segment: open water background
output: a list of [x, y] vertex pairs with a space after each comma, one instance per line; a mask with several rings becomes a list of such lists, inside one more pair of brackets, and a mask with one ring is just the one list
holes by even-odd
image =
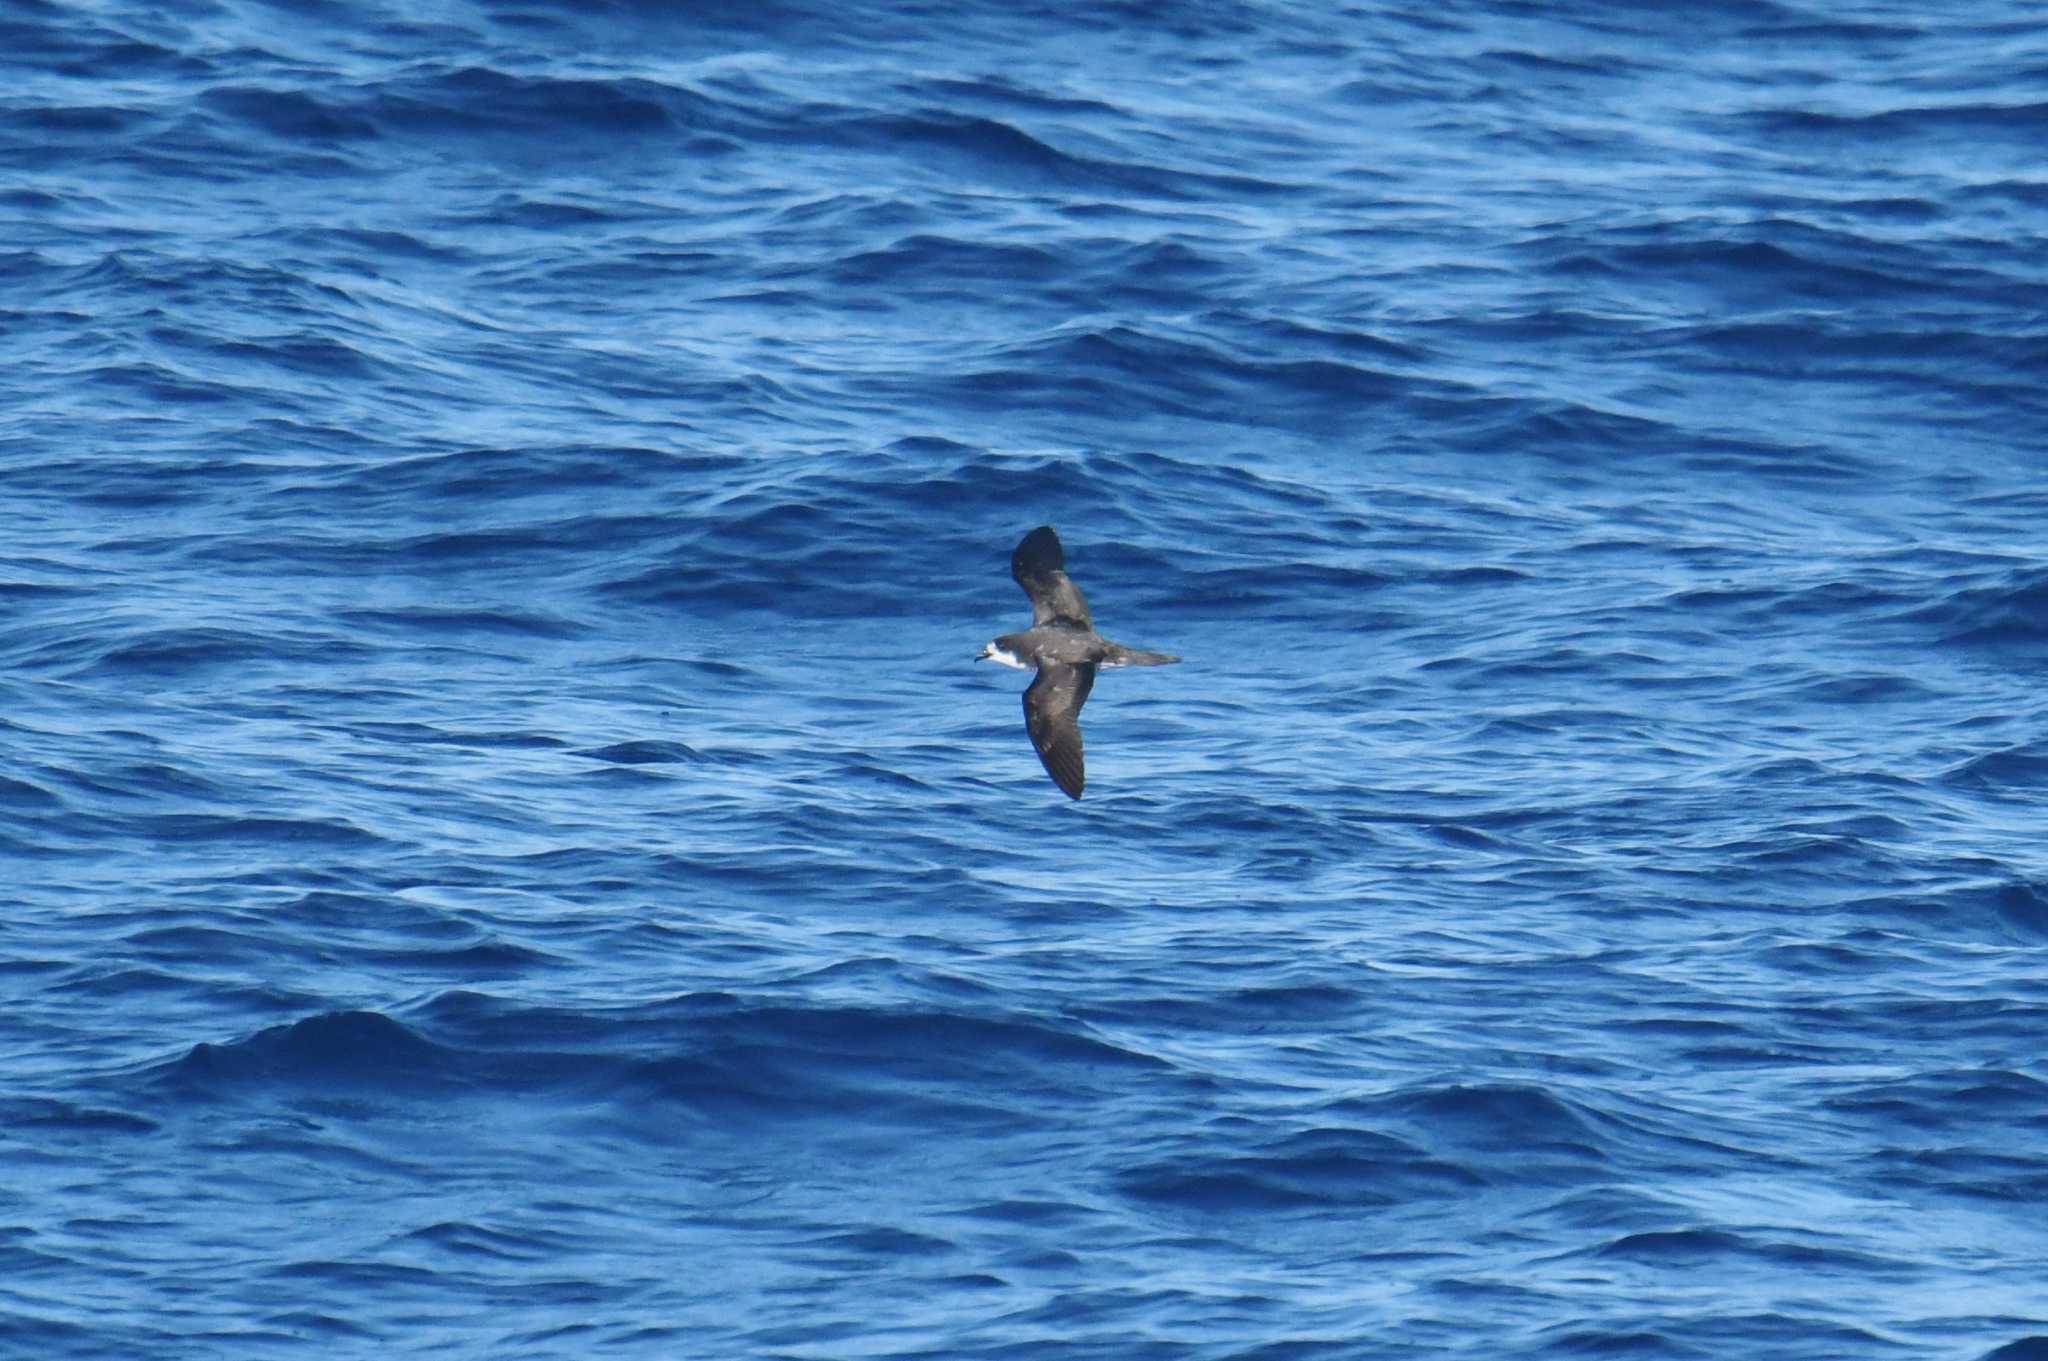
[[[0, 1352], [47, 1357], [1327, 1358], [2048, 1357], [2048, 26], [2044, 3], [1395, 4], [633, 3], [11, 3], [0, 41]], [[1108, 635], [1189, 660], [1103, 678], [1088, 709], [1089, 797], [1061, 798], [1024, 740], [1015, 676], [968, 660], [1026, 617], [1007, 553], [1049, 521]]]

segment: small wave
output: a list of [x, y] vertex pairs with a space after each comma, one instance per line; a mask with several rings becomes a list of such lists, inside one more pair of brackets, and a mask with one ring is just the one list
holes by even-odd
[[1942, 781], [1953, 786], [1991, 790], [2012, 790], [2032, 794], [2048, 783], [2048, 741], [2026, 743], [1970, 757], [1943, 772]]
[[2001, 104], [1961, 102], [1952, 104], [1889, 109], [1867, 114], [1841, 114], [1805, 109], [1766, 110], [1737, 116], [1773, 135], [1834, 140], [1870, 140], [1892, 145], [1917, 139], [2011, 139], [2031, 145], [2048, 131], [2048, 102]]
[[1859, 1275], [1909, 1279], [1913, 1270], [1908, 1263], [1875, 1256], [1824, 1240], [1805, 1242], [1761, 1233], [1706, 1227], [1637, 1232], [1614, 1239], [1591, 1250], [1596, 1257], [1627, 1260], [1663, 1268], [1708, 1265], [1739, 1257], [1777, 1268], [1817, 1273], [1852, 1270]]
[[348, 642], [295, 631], [291, 634], [261, 633], [222, 627], [141, 628], [97, 652], [88, 663], [74, 670], [75, 675], [141, 679], [182, 679], [228, 667], [245, 668], [257, 663], [288, 665], [331, 660], [347, 655], [364, 656], [366, 650]]
[[809, 1241], [807, 1247], [864, 1260], [869, 1258], [938, 1257], [958, 1251], [958, 1245], [947, 1239], [928, 1234], [914, 1233], [897, 1228], [881, 1227], [834, 1234]]
[[1936, 630], [1947, 642], [1991, 648], [2036, 648], [2048, 641], [2048, 568], [2030, 566], [2000, 573], [1995, 581], [1956, 588], [1905, 616]]
[[41, 785], [30, 781], [0, 775], [0, 806], [8, 809], [43, 814], [56, 812], [64, 807], [64, 802], [57, 794]]
[[565, 740], [548, 734], [522, 731], [469, 731], [416, 722], [380, 722], [359, 720], [335, 725], [337, 730], [373, 741], [397, 744], [445, 745], [492, 750], [557, 750], [569, 745]]
[[[749, 1004], [723, 996], [685, 998], [668, 1007], [617, 1014], [516, 1009], [468, 994], [448, 994], [415, 1023], [374, 1012], [327, 1013], [266, 1029], [242, 1041], [200, 1044], [150, 1075], [171, 1090], [380, 1091], [395, 1098], [425, 1090], [533, 1100], [569, 1119], [586, 1119], [599, 1110], [615, 1128], [655, 1133], [661, 1122], [648, 1112], [681, 1108], [742, 1122], [768, 1117], [829, 1117], [857, 1101], [873, 1119], [991, 1127], [1023, 1117], [1001, 1094], [1021, 1079], [1042, 1090], [1094, 1091], [1164, 1066], [1161, 1061], [1050, 1023], [906, 1009]], [[957, 1093], [986, 1092], [985, 1103]]]
[[[2048, 1082], [2021, 1072], [1999, 1069], [1926, 1071], [1903, 1078], [1865, 1083], [1825, 1101], [1828, 1108], [1881, 1117], [1904, 1129], [1923, 1131], [1967, 1129], [1980, 1138], [2003, 1122], [2019, 1130], [2048, 1128]], [[1929, 1022], [1960, 1020], [1957, 1005], [1942, 1003], [1929, 1008]]]
[[0, 126], [21, 127], [40, 134], [81, 134], [97, 138], [129, 133], [154, 120], [147, 111], [106, 105], [45, 105], [26, 109], [11, 109], [0, 115]]
[[200, 96], [200, 104], [218, 111], [261, 133], [287, 140], [314, 142], [324, 147], [333, 143], [378, 136], [376, 128], [368, 119], [340, 108], [303, 90], [272, 89], [250, 86], [219, 86]]
[[578, 753], [588, 758], [614, 764], [633, 765], [699, 763], [707, 759], [704, 754], [679, 742], [655, 740], [644, 740], [615, 744]]
[[1946, 938], [2031, 943], [2048, 939], [2048, 892], [2039, 881], [2020, 877], [1985, 879], [1972, 877], [1972, 881], [1944, 889], [1888, 893], [1855, 900], [1852, 905], [1858, 915], [1872, 921], [1896, 923], [1896, 928], [1919, 934], [1937, 930]]
[[1961, 1196], [1977, 1201], [2021, 1206], [2037, 1203], [2043, 1194], [2048, 1194], [2048, 1172], [2032, 1159], [2015, 1153], [1964, 1146], [1884, 1151], [1874, 1160], [1883, 1168], [1879, 1179], [1910, 1194], [1923, 1195], [1932, 1192]]
[[1422, 1148], [1392, 1136], [1358, 1130], [1321, 1129], [1296, 1134], [1255, 1152], [1231, 1156], [1200, 1154], [1139, 1164], [1118, 1176], [1119, 1190], [1135, 1199], [1203, 1212], [1300, 1209], [1340, 1205], [1389, 1206], [1430, 1198], [1468, 1194], [1487, 1180], [1472, 1168], [1426, 1154]]
[[394, 82], [381, 89], [364, 110], [364, 117], [380, 126], [415, 135], [476, 135], [495, 140], [527, 136], [539, 129], [558, 135], [600, 135], [611, 138], [656, 136], [704, 123], [711, 105], [703, 96], [644, 78], [599, 79], [516, 75], [487, 67], [473, 66]]
[[1980, 1361], [2048, 1361], [2048, 1333], [2024, 1337], [1997, 1347], [1983, 1355]]
[[473, 634], [500, 635], [561, 639], [576, 637], [588, 632], [587, 627], [573, 619], [529, 609], [470, 610], [418, 606], [414, 607], [339, 611], [335, 617], [357, 625], [400, 633], [414, 633], [437, 637]]
[[864, 287], [884, 286], [914, 294], [948, 294], [963, 281], [979, 282], [996, 276], [1017, 284], [1054, 281], [1071, 271], [1071, 263], [1048, 248], [1024, 244], [964, 240], [920, 232], [882, 248], [854, 253], [832, 262], [830, 276], [837, 284]]
[[1446, 1086], [1413, 1089], [1392, 1095], [1383, 1103], [1386, 1110], [1427, 1127], [1435, 1138], [1453, 1137], [1483, 1147], [1509, 1144], [1530, 1149], [1542, 1149], [1599, 1159], [1604, 1141], [1589, 1118], [1572, 1103], [1540, 1087], [1523, 1084], [1454, 1084]]
[[376, 1012], [342, 1012], [321, 1015], [264, 1030], [245, 1040], [223, 1045], [202, 1043], [155, 1073], [159, 1079], [180, 1085], [214, 1087], [287, 1082], [301, 1086], [367, 1085], [401, 1090], [450, 1082], [460, 1073], [460, 1055], [427, 1040], [396, 1020]]
[[473, 1259], [484, 1262], [544, 1262], [565, 1247], [563, 1236], [527, 1231], [513, 1233], [466, 1221], [443, 1221], [412, 1231], [404, 1236], [405, 1242], [424, 1246], [460, 1259]]
[[159, 1121], [127, 1111], [92, 1107], [50, 1098], [0, 1098], [0, 1115], [9, 1127], [21, 1130], [35, 1130], [97, 1138], [113, 1135], [150, 1135], [162, 1129]]
[[132, 835], [166, 843], [197, 844], [244, 844], [274, 848], [322, 846], [340, 848], [366, 848], [384, 844], [384, 837], [338, 818], [304, 817], [300, 818], [196, 812], [130, 815], [121, 825]]
[[1258, 177], [1129, 160], [1121, 161], [1064, 151], [1006, 121], [992, 117], [929, 109], [910, 114], [859, 112], [820, 125], [817, 131], [840, 143], [897, 157], [914, 150], [920, 162], [945, 164], [974, 173], [976, 179], [1012, 186], [1097, 192], [1112, 191], [1176, 199], [1197, 198], [1216, 193], [1261, 197], [1289, 192], [1294, 186]]

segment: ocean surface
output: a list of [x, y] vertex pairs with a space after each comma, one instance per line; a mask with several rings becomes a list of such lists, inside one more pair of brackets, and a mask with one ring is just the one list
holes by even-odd
[[[32, 1358], [1099, 1358], [1114, 1361], [1617, 1357], [2042, 1361], [2048, 1344], [2048, 13], [2042, 0], [1391, 4], [480, 0], [8, 2], [0, 23], [0, 1356]], [[1017, 675], [970, 659], [1029, 618], [1008, 554], [1033, 525], [1054, 524], [1105, 635], [1187, 660], [1103, 677], [1087, 707], [1088, 795], [1064, 799], [1025, 740]]]

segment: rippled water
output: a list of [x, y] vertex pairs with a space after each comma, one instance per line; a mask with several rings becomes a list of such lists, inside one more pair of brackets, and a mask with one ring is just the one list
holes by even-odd
[[[2048, 386], [2048, 6], [1867, 4], [923, 6], [184, 3], [13, 6], [0, 21], [0, 886], [0, 1349], [26, 1356], [1404, 1357], [2048, 1357], [2048, 850]], [[1061, 797], [1025, 741], [1015, 676], [968, 660], [1029, 617], [1006, 563], [1024, 531], [1054, 523], [1106, 635], [1188, 660], [1104, 676], [1087, 708], [1088, 798]]]

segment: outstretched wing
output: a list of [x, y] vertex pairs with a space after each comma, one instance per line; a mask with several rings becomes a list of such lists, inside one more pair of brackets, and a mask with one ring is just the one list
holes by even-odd
[[1094, 684], [1096, 666], [1090, 663], [1072, 665], [1049, 663], [1042, 665], [1023, 698], [1027, 730], [1044, 767], [1058, 787], [1072, 799], [1081, 799], [1084, 780], [1083, 744], [1077, 718]]
[[1011, 567], [1013, 577], [1030, 598], [1033, 609], [1033, 627], [1039, 627], [1060, 619], [1092, 631], [1092, 619], [1084, 597], [1065, 572], [1063, 547], [1051, 526], [1042, 526], [1028, 533], [1013, 553]]

